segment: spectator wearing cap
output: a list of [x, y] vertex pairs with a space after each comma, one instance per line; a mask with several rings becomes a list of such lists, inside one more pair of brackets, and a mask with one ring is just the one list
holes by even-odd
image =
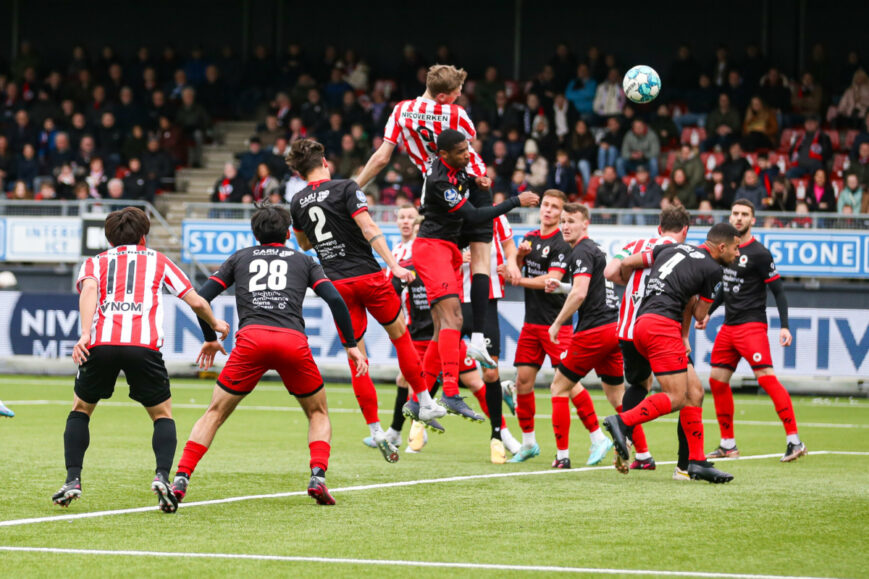
[[244, 181], [249, 181], [253, 179], [256, 174], [257, 168], [259, 164], [267, 161], [266, 155], [262, 148], [259, 137], [254, 136], [250, 138], [247, 151], [239, 155], [239, 167], [237, 172]]
[[540, 188], [546, 185], [548, 174], [548, 163], [546, 159], [539, 155], [539, 150], [536, 142], [532, 139], [528, 139], [525, 143], [523, 151], [523, 155], [519, 157], [516, 163], [515, 170], [524, 173], [527, 185], [534, 188]]
[[616, 161], [620, 178], [637, 170], [641, 164], [647, 169], [653, 179], [658, 175], [658, 157], [660, 153], [660, 143], [657, 135], [652, 132], [642, 120], [635, 119], [632, 124], [632, 128], [625, 136], [622, 142], [621, 157]]
[[812, 175], [819, 169], [824, 169], [827, 165], [832, 156], [832, 147], [829, 137], [820, 130], [818, 116], [808, 116], [804, 124], [805, 133], [798, 137], [789, 150], [792, 166], [787, 173], [788, 178], [800, 178], [808, 175]]

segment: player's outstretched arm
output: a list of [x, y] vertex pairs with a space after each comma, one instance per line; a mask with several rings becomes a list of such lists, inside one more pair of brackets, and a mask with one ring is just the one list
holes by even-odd
[[539, 204], [539, 196], [531, 192], [523, 192], [519, 196], [511, 197], [497, 205], [485, 207], [474, 207], [470, 202], [466, 202], [455, 211], [464, 221], [470, 224], [478, 224], [500, 216], [519, 206], [526, 207], [535, 206]]
[[341, 334], [345, 340], [343, 344], [347, 352], [348, 357], [357, 367], [357, 377], [366, 374], [368, 370], [368, 362], [357, 346], [355, 335], [349, 311], [341, 295], [330, 281], [321, 281], [313, 288], [315, 293], [325, 301]]
[[374, 221], [368, 211], [362, 211], [353, 217], [354, 220], [359, 227], [364, 237], [383, 260], [394, 276], [407, 283], [413, 282], [414, 276], [412, 272], [402, 267], [398, 264], [388, 246], [380, 228]]
[[[561, 327], [581, 306], [587, 296], [591, 277], [587, 275], [578, 275], [574, 277], [573, 283], [562, 308], [555, 320], [549, 329], [549, 336], [553, 343], [558, 343], [558, 334]], [[556, 279], [546, 279], [546, 289], [547, 293], [558, 293], [562, 288], [562, 283]]]
[[88, 347], [91, 341], [91, 328], [98, 304], [99, 293], [98, 282], [92, 278], [86, 278], [81, 283], [81, 290], [79, 302], [79, 307], [81, 330], [81, 334], [80, 338], [73, 348], [72, 357], [74, 362], [79, 365], [86, 361], [89, 354]]
[[383, 141], [379, 148], [374, 152], [359, 175], [355, 177], [355, 181], [358, 183], [360, 188], [366, 185], [387, 166], [396, 144], [387, 141]]
[[780, 319], [780, 344], [783, 346], [790, 346], [792, 342], [792, 336], [789, 330], [788, 311], [788, 304], [784, 289], [782, 279], [778, 278], [768, 284], [768, 285], [774, 296]]
[[[217, 332], [218, 328], [212, 327], [205, 318], [199, 316], [197, 311], [199, 325], [203, 333], [203, 344], [199, 353], [195, 361], [200, 370], [206, 371], [212, 367], [217, 353], [228, 354], [221, 342], [228, 334], [229, 330], [229, 326], [225, 321], [217, 320], [226, 325], [225, 329], [226, 333], [218, 340]], [[206, 302], [210, 310], [210, 302], [224, 291], [224, 287], [212, 279], [208, 279], [199, 290], [199, 298]], [[190, 292], [190, 294], [196, 294], [195, 290]]]

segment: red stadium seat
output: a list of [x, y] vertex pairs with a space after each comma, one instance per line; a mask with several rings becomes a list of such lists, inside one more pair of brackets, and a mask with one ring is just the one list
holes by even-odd
[[710, 176], [714, 169], [724, 161], [724, 157], [723, 153], [713, 152], [707, 152], [705, 153], [701, 153], [701, 160], [703, 163], [705, 170], [705, 174], [707, 178]]
[[859, 134], [859, 131], [852, 129], [847, 131], [845, 136], [844, 143], [844, 148], [850, 151], [852, 148], [857, 135]]
[[802, 129], [784, 129], [781, 135], [779, 147], [779, 151], [786, 154], [799, 137], [806, 132]]
[[596, 198], [597, 191], [599, 187], [602, 182], [602, 176], [598, 175], [592, 175], [588, 187], [587, 197]]
[[809, 178], [795, 178], [791, 179], [791, 183], [794, 189], [796, 195], [796, 199], [800, 201], [804, 199], [808, 189], [809, 182]]
[[838, 151], [841, 149], [840, 134], [837, 130], [824, 130], [824, 132], [830, 139], [832, 147], [834, 151]]
[[397, 90], [397, 84], [394, 80], [388, 79], [380, 79], [375, 82], [373, 89], [376, 91], [381, 91], [384, 95], [388, 101]]
[[768, 155], [770, 163], [774, 165], [778, 165], [780, 170], [781, 175], [785, 173], [788, 167], [788, 155], [771, 151]]
[[837, 179], [833, 178], [831, 182], [837, 199], [838, 199], [840, 192], [844, 186], [844, 181], [841, 179]]
[[680, 142], [683, 144], [690, 144], [693, 146], [699, 146], [706, 138], [706, 132], [704, 128], [698, 127], [684, 127], [681, 134]]
[[505, 92], [508, 100], [513, 101], [520, 101], [522, 96], [520, 85], [517, 81], [511, 80], [504, 81], [505, 88]]
[[845, 168], [845, 163], [848, 158], [847, 154], [840, 153], [836, 153], [833, 157], [833, 165], [832, 170], [833, 174], [837, 176], [841, 176]]
[[667, 153], [666, 160], [665, 168], [663, 173], [669, 176], [672, 172], [675, 161], [677, 157], [677, 152], [672, 151]]
[[656, 183], [664, 190], [668, 189], [670, 183], [670, 179], [668, 177], [659, 175], [659, 176], [655, 178]]
[[757, 158], [758, 154], [756, 153], [746, 153], [745, 156], [746, 159], [753, 168], [757, 165]]

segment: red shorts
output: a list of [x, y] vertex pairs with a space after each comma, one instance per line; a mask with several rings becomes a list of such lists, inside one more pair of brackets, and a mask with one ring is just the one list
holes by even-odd
[[[467, 356], [467, 346], [464, 341], [460, 341], [460, 365], [459, 374], [477, 370], [476, 362], [474, 360]], [[428, 340], [421, 340], [412, 342], [418, 354], [420, 361], [422, 361], [429, 346], [432, 342]]]
[[618, 340], [617, 323], [613, 323], [574, 333], [567, 351], [562, 354], [561, 363], [558, 368], [560, 372], [575, 382], [586, 376], [593, 368], [604, 383], [614, 385], [621, 384], [623, 380], [623, 359]]
[[220, 374], [217, 383], [222, 389], [233, 394], [243, 395], [251, 392], [267, 370], [273, 369], [277, 371], [289, 393], [297, 397], [305, 397], [316, 393], [323, 387], [324, 383], [310, 350], [306, 336], [300, 331], [257, 325], [243, 327], [235, 336], [235, 344], [227, 362]]
[[367, 275], [332, 281], [336, 288], [342, 297], [349, 310], [356, 340], [361, 340], [367, 330], [368, 312], [382, 325], [387, 325], [395, 321], [402, 312], [400, 299], [396, 293], [391, 283], [381, 271]]
[[768, 325], [760, 322], [753, 322], [737, 325], [722, 325], [716, 337], [711, 355], [710, 366], [735, 370], [741, 358], [745, 358], [753, 369], [772, 367], [772, 362], [767, 331]]
[[689, 360], [682, 337], [682, 327], [680, 322], [655, 314], [644, 314], [637, 319], [634, 331], [634, 346], [639, 353], [649, 361], [652, 371], [656, 375], [672, 374], [686, 371]]
[[425, 286], [429, 303], [433, 305], [446, 297], [460, 297], [462, 256], [456, 244], [445, 240], [422, 238], [417, 238], [414, 242], [414, 266], [418, 275]]
[[544, 363], [546, 356], [549, 356], [552, 368], [558, 367], [563, 353], [569, 346], [572, 336], [572, 329], [570, 324], [564, 325], [560, 328], [558, 336], [559, 343], [555, 344], [549, 339], [549, 326], [527, 323], [522, 326], [517, 345], [514, 361], [514, 366], [532, 366], [539, 369]]

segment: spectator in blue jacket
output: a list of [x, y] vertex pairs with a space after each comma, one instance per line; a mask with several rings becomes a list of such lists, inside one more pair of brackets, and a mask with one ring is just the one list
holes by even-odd
[[593, 105], [597, 87], [597, 83], [590, 75], [589, 69], [587, 64], [583, 63], [577, 67], [577, 76], [569, 82], [565, 94], [566, 98], [570, 101], [582, 117], [586, 119], [594, 118]]

